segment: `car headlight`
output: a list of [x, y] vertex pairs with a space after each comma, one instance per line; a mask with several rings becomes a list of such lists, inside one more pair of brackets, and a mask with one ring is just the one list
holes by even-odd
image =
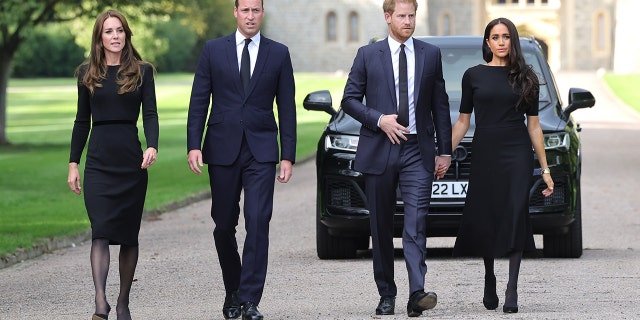
[[344, 135], [327, 135], [325, 138], [325, 151], [332, 149], [348, 151], [355, 152], [357, 149], [359, 138], [358, 136]]
[[570, 141], [569, 134], [565, 132], [559, 133], [552, 133], [544, 134], [544, 145], [546, 150], [557, 149], [563, 149], [568, 151], [570, 147]]

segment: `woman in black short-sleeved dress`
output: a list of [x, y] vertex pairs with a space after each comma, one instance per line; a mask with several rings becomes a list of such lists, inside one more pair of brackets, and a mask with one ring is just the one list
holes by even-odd
[[542, 132], [538, 116], [538, 103], [539, 83], [536, 75], [530, 66], [525, 64], [518, 39], [518, 33], [512, 22], [503, 17], [490, 22], [485, 29], [483, 45], [483, 57], [487, 64], [475, 66], [468, 69], [463, 76], [460, 115], [452, 130], [454, 150], [469, 128], [471, 113], [475, 111], [476, 127], [472, 146], [474, 151], [468, 192], [462, 220], [454, 249], [454, 256], [475, 256], [484, 258], [485, 272], [485, 284], [483, 302], [486, 308], [492, 310], [497, 308], [499, 301], [496, 291], [496, 279], [494, 273], [494, 258], [509, 256], [509, 277], [503, 311], [509, 313], [517, 313], [517, 280], [523, 251], [535, 250], [528, 208], [530, 186], [532, 181], [533, 161], [532, 147], [536, 152], [547, 188], [542, 193], [548, 197], [553, 191], [553, 184], [547, 165]]
[[[68, 183], [73, 192], [80, 194], [82, 184], [78, 168], [85, 143], [89, 140], [85, 164], [84, 199], [92, 230], [92, 243], [90, 257], [95, 290], [95, 311], [92, 320], [107, 319], [110, 309], [105, 292], [110, 259], [109, 244], [120, 245], [119, 259], [120, 287], [116, 310], [119, 319], [130, 319], [129, 295], [138, 259], [138, 238], [148, 181], [147, 168], [156, 162], [159, 130], [156, 103], [153, 65], [143, 61], [131, 43], [131, 31], [124, 16], [116, 11], [110, 10], [98, 16], [94, 29], [89, 60], [78, 67], [78, 106], [72, 134]], [[141, 110], [147, 147], [143, 153], [138, 136], [137, 123]]]

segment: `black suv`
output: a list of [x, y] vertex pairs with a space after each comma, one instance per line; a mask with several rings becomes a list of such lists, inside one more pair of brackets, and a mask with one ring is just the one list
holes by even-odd
[[[539, 99], [539, 116], [543, 131], [547, 160], [555, 185], [553, 196], [545, 198], [540, 192], [546, 187], [541, 178], [538, 160], [534, 159], [533, 183], [530, 190], [529, 211], [531, 215], [535, 234], [542, 234], [544, 243], [543, 253], [545, 257], [580, 257], [582, 253], [581, 206], [580, 178], [581, 172], [581, 148], [579, 136], [581, 129], [569, 114], [577, 109], [591, 107], [595, 104], [595, 99], [589, 91], [572, 87], [569, 91], [568, 104], [564, 109], [554, 78], [539, 44], [536, 40], [522, 38], [520, 42], [527, 63], [532, 65], [542, 84]], [[361, 124], [341, 110], [333, 110], [331, 96], [327, 90], [309, 93], [304, 101], [304, 109], [328, 112], [331, 117], [319, 141], [316, 158], [317, 174], [317, 192], [316, 237], [318, 258], [325, 259], [351, 258], [356, 256], [356, 250], [368, 250], [370, 232], [367, 200], [365, 195], [363, 174], [353, 169]], [[463, 209], [473, 154], [471, 143], [475, 126], [472, 118], [470, 129], [452, 156], [452, 164], [444, 179], [434, 182], [429, 214], [427, 220], [427, 237], [456, 237]], [[482, 37], [449, 36], [445, 37], [418, 37], [417, 39], [436, 45], [441, 49], [443, 70], [449, 100], [452, 123], [457, 120], [461, 94], [461, 78], [467, 68], [484, 63], [481, 52]], [[394, 237], [401, 237], [403, 221], [403, 201], [398, 195], [394, 219]]]

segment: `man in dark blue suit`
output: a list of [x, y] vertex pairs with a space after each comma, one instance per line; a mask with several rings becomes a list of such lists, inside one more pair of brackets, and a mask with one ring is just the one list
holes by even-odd
[[[213, 233], [226, 291], [223, 313], [225, 318], [264, 319], [257, 308], [262, 296], [267, 269], [268, 255], [268, 234], [273, 205], [274, 179], [285, 184], [291, 178], [296, 148], [296, 116], [294, 79], [290, 55], [286, 46], [262, 36], [260, 30], [264, 15], [263, 0], [236, 0], [234, 11], [238, 27], [236, 33], [206, 42], [196, 69], [189, 108], [187, 129], [188, 161], [190, 169], [197, 174], [201, 174], [200, 167], [207, 162], [211, 189], [212, 202], [211, 215], [215, 224]], [[239, 203], [242, 190], [244, 190], [244, 214], [246, 234], [241, 260], [235, 235], [240, 213]], [[278, 125], [273, 110], [274, 98], [277, 104]], [[280, 173], [276, 178], [276, 165], [280, 160]], [[280, 155], [278, 145], [278, 132], [280, 136]], [[205, 123], [208, 128], [204, 134]]]
[[[364, 174], [372, 240], [374, 277], [381, 297], [375, 313], [379, 315], [394, 314], [397, 289], [394, 279], [393, 218], [396, 200], [396, 190], [399, 185], [404, 204], [403, 249], [409, 278], [409, 300], [407, 306], [408, 316], [413, 317], [421, 315], [423, 311], [435, 307], [437, 300], [436, 293], [424, 291], [426, 268], [426, 218], [428, 213], [433, 179], [441, 178], [450, 164], [451, 148], [451, 124], [448, 100], [442, 72], [441, 53], [437, 47], [411, 38], [415, 28], [417, 0], [385, 0], [383, 4], [384, 15], [389, 29], [389, 38], [363, 47], [358, 50], [346, 84], [342, 101], [342, 108], [362, 124], [354, 168]], [[366, 98], [366, 106], [361, 102]]]

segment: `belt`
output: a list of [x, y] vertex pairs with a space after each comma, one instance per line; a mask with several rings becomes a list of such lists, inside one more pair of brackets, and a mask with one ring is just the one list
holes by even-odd
[[124, 124], [127, 125], [136, 125], [136, 123], [135, 121], [127, 120], [105, 120], [101, 121], [94, 121], [92, 125], [95, 127], [95, 126], [110, 125]]

